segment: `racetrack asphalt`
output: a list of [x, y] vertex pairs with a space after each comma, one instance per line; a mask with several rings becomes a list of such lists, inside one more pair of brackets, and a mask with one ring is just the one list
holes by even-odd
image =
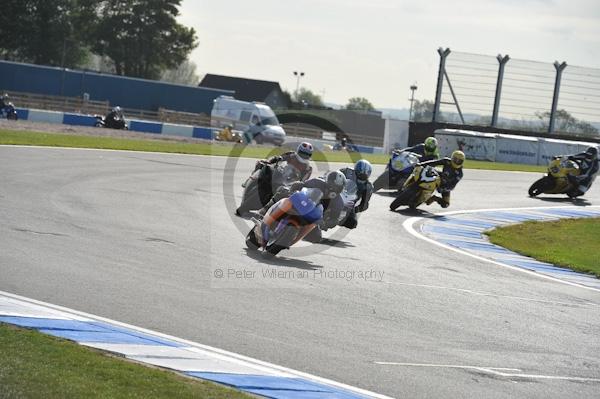
[[[307, 247], [270, 259], [245, 250], [244, 235], [251, 222], [233, 217], [227, 201], [241, 199], [241, 184], [256, 160], [112, 151], [0, 146], [0, 290], [136, 325], [267, 361], [394, 397], [587, 398], [598, 396], [600, 387], [600, 292], [558, 283], [447, 251], [410, 235], [402, 228], [402, 222], [416, 213], [388, 211], [392, 197], [374, 194], [369, 210], [359, 219], [358, 228], [317, 247], [317, 252], [306, 255]], [[528, 199], [527, 187], [542, 174], [466, 170], [464, 179], [453, 193], [451, 210], [567, 205], [572, 202], [556, 198]], [[596, 184], [576, 206], [600, 205], [600, 188]], [[437, 206], [423, 207], [424, 214], [444, 211]], [[384, 169], [376, 165], [373, 178]]]

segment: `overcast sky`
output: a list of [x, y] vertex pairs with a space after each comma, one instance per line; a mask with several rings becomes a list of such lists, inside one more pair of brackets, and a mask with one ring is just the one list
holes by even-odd
[[408, 1], [398, 0], [229, 0], [222, 1], [182, 0], [180, 22], [197, 30], [200, 44], [191, 56], [200, 74], [211, 73], [276, 81], [285, 89], [295, 91], [296, 81], [292, 71], [306, 72], [299, 85], [321, 94], [326, 102], [345, 104], [350, 97], [359, 96], [368, 98], [377, 108], [408, 108], [411, 83], [418, 82], [417, 99], [433, 99], [439, 58], [436, 51], [437, 47], [449, 47], [455, 51], [494, 55], [501, 53], [516, 58], [548, 62], [565, 61], [572, 65], [600, 68], [600, 0], [451, 0]]

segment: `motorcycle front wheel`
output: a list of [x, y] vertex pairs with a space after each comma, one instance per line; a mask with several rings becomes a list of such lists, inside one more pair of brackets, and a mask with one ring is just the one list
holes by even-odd
[[245, 188], [240, 206], [237, 209], [237, 211], [240, 215], [252, 210], [260, 209], [263, 205], [260, 200], [258, 184], [256, 180], [252, 179]]
[[280, 234], [277, 238], [274, 243], [266, 246], [266, 251], [272, 255], [276, 255], [284, 249], [288, 249], [294, 241], [298, 233], [295, 227], [288, 225]]
[[544, 176], [544, 177], [538, 180], [532, 184], [528, 191], [529, 196], [531, 197], [535, 197], [549, 190], [553, 187], [554, 183], [548, 176]]
[[389, 171], [387, 168], [373, 183], [373, 191], [375, 192], [381, 189], [389, 187], [390, 181], [389, 183], [390, 178]]
[[248, 248], [254, 250], [258, 249], [260, 245], [258, 242], [256, 235], [253, 227], [248, 234], [246, 238], [246, 244]]
[[414, 198], [417, 191], [414, 187], [407, 187], [399, 193], [395, 200], [390, 204], [390, 208], [393, 212], [395, 210], [400, 206], [407, 205], [411, 204]]

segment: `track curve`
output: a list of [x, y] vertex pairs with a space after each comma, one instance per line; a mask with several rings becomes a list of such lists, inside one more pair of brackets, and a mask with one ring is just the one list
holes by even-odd
[[[436, 248], [404, 232], [402, 222], [415, 214], [392, 213], [387, 209], [391, 198], [375, 193], [370, 209], [359, 221], [359, 227], [337, 242], [329, 242], [322, 252], [297, 258], [287, 257], [270, 261], [245, 252], [243, 237], [224, 204], [223, 175], [234, 174], [234, 195], [239, 202], [241, 181], [255, 161], [241, 158], [233, 170], [225, 167], [227, 158], [109, 151], [48, 148], [0, 147], [0, 290], [22, 295], [175, 335], [395, 397], [513, 397], [592, 397], [599, 390], [600, 366], [600, 295], [502, 268]], [[452, 210], [556, 205], [564, 201], [527, 198], [527, 188], [539, 174], [467, 170], [452, 198]], [[215, 277], [215, 269], [258, 272], [258, 277], [225, 279]], [[309, 278], [261, 276], [263, 269], [308, 273]], [[598, 184], [586, 195], [584, 204], [600, 205], [600, 190]], [[370, 279], [349, 278], [348, 272], [375, 272]], [[424, 211], [437, 212], [442, 209], [428, 206]], [[374, 176], [383, 170], [376, 166]]]

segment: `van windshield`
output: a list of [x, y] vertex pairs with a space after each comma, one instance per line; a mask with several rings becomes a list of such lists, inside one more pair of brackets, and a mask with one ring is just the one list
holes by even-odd
[[261, 124], [264, 125], [279, 125], [279, 121], [278, 120], [275, 116], [269, 117], [262, 117], [261, 115]]
[[273, 111], [269, 108], [259, 106], [259, 113], [262, 125], [279, 125], [279, 122], [276, 116]]

